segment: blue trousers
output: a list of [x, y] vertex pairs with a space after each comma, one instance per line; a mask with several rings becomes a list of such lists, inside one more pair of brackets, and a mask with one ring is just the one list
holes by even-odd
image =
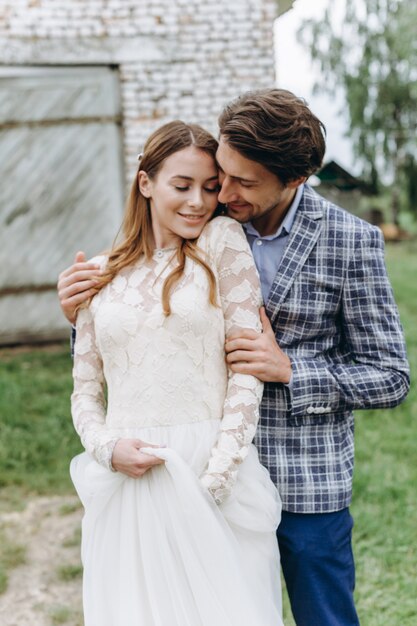
[[297, 626], [359, 626], [359, 621], [354, 604], [353, 595], [355, 580], [355, 571], [351, 540], [353, 521], [348, 508], [337, 512], [321, 514], [302, 514], [283, 512], [281, 523], [277, 532], [282, 568], [294, 618]]

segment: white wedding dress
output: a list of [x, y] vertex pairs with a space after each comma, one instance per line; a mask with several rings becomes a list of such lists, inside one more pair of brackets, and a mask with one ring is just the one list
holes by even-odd
[[[208, 222], [198, 242], [217, 279], [218, 307], [209, 304], [207, 274], [201, 266], [187, 259], [184, 275], [170, 297], [172, 314], [165, 318], [161, 304], [161, 287], [176, 262], [174, 250], [157, 250], [150, 261], [143, 259], [122, 271], [78, 314], [74, 367], [73, 420], [86, 451], [71, 462], [71, 476], [85, 509], [82, 530], [83, 587], [85, 626], [282, 626], [278, 547], [274, 534], [280, 518], [280, 500], [265, 468], [260, 465], [255, 447], [251, 444], [256, 428], [262, 385], [255, 377], [227, 373], [223, 343], [228, 334], [243, 328], [260, 330], [258, 311], [260, 291], [252, 256], [240, 225], [224, 216]], [[163, 447], [150, 451], [166, 461], [135, 480], [112, 470], [111, 459], [113, 448], [118, 438], [137, 438]]]

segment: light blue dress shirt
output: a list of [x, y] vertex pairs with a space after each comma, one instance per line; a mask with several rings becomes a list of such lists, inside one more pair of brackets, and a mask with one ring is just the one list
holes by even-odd
[[243, 224], [247, 239], [251, 247], [254, 258], [260, 277], [262, 294], [264, 303], [266, 303], [283, 255], [301, 198], [303, 193], [304, 185], [299, 185], [293, 201], [282, 223], [274, 234], [265, 236], [261, 236], [257, 231], [251, 222]]

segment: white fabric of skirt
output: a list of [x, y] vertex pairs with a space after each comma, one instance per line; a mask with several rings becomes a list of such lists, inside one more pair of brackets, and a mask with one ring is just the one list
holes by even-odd
[[166, 461], [137, 479], [105, 469], [84, 452], [71, 461], [71, 476], [85, 510], [82, 526], [83, 595], [85, 626], [282, 626], [282, 612], [278, 550], [275, 532], [280, 519], [280, 499], [267, 471], [259, 462], [255, 447], [251, 445], [249, 454], [240, 467], [237, 482], [230, 497], [219, 507], [203, 488], [198, 478], [204, 468], [219, 431], [219, 420], [210, 420], [194, 424], [120, 429], [120, 437], [137, 438], [166, 447], [147, 450]]

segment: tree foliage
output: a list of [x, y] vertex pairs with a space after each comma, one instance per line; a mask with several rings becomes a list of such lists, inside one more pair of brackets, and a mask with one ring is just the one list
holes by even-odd
[[409, 176], [416, 177], [417, 138], [417, 2], [413, 0], [345, 0], [343, 19], [336, 16], [336, 10], [340, 5], [330, 0], [323, 20], [304, 20], [299, 33], [302, 41], [310, 50], [313, 59], [321, 68], [322, 76], [315, 89], [332, 93], [341, 88], [345, 95], [350, 122], [350, 135], [353, 141], [355, 155], [363, 164], [364, 172], [376, 188], [380, 180], [392, 182], [394, 210], [398, 204], [399, 189], [409, 190], [408, 204], [417, 212], [415, 186]]

